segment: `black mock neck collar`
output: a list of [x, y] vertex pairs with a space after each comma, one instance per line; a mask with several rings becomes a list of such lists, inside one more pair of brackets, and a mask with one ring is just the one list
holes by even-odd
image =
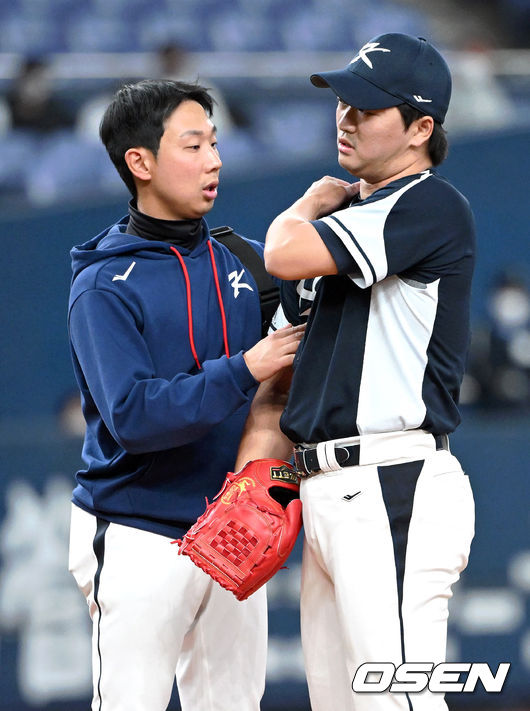
[[170, 243], [176, 246], [191, 250], [197, 246], [202, 236], [203, 230], [203, 218], [183, 220], [167, 220], [155, 218], [139, 211], [135, 200], [131, 199], [129, 203], [129, 221], [127, 225], [126, 232], [149, 240], [162, 241]]

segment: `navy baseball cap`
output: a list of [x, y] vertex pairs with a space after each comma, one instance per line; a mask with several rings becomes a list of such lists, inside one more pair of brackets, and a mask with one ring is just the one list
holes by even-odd
[[440, 124], [444, 121], [451, 94], [451, 75], [445, 59], [432, 45], [423, 38], [400, 33], [387, 33], [375, 37], [363, 46], [345, 69], [314, 74], [310, 78], [314, 86], [321, 88], [331, 88], [342, 101], [361, 110], [383, 109], [405, 103], [432, 117]]

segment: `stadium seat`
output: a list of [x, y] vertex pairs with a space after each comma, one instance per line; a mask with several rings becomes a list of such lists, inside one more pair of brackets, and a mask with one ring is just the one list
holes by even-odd
[[124, 19], [98, 17], [89, 10], [80, 12], [72, 19], [65, 31], [65, 37], [68, 50], [74, 52], [110, 52], [133, 51], [137, 49], [133, 23], [124, 26]]
[[318, 11], [310, 5], [285, 15], [281, 18], [280, 31], [284, 49], [290, 51], [339, 51], [343, 49], [350, 50], [353, 44], [352, 21], [342, 15]]
[[238, 11], [225, 11], [219, 14], [209, 21], [208, 31], [212, 48], [217, 51], [274, 51], [282, 48], [276, 25], [257, 9], [255, 11], [244, 14]]
[[202, 30], [195, 15], [181, 12], [177, 15], [168, 17], [167, 13], [159, 11], [155, 12], [149, 11], [138, 17], [137, 28], [138, 49], [144, 51], [151, 51], [156, 50], [165, 44], [174, 43], [181, 45], [192, 51], [211, 51], [211, 47], [209, 35], [206, 29]]
[[64, 37], [60, 25], [48, 19], [32, 17], [30, 18], [24, 15], [17, 15], [13, 14], [4, 18], [0, 35], [0, 52], [10, 52], [25, 55], [43, 55], [65, 49]]
[[27, 196], [33, 204], [46, 205], [66, 199], [78, 199], [97, 195], [101, 195], [105, 164], [109, 162], [103, 146], [95, 141], [78, 138], [75, 134], [68, 132], [60, 132], [39, 143], [38, 161], [34, 159], [26, 171], [25, 188]]
[[263, 144], [268, 147], [268, 153], [273, 152], [275, 158], [280, 160], [285, 157], [302, 159], [328, 153], [333, 146], [335, 139], [334, 111], [333, 102], [321, 102], [310, 100], [287, 100], [282, 102], [257, 104], [254, 108], [253, 116], [254, 130], [260, 137]]

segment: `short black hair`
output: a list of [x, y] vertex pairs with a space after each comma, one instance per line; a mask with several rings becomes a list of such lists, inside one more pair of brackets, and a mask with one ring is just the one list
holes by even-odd
[[143, 80], [133, 84], [126, 84], [119, 88], [105, 112], [100, 124], [100, 137], [115, 167], [133, 196], [137, 196], [136, 185], [124, 157], [127, 150], [134, 147], [145, 147], [157, 156], [161, 138], [165, 129], [165, 122], [182, 102], [189, 100], [198, 102], [210, 117], [213, 111], [214, 101], [205, 87], [195, 84], [163, 79], [164, 80]]
[[[433, 131], [429, 139], [428, 148], [429, 156], [433, 166], [440, 165], [446, 158], [448, 154], [448, 143], [446, 131], [440, 123], [435, 121]], [[404, 124], [406, 130], [416, 120], [426, 115], [417, 109], [406, 103], [403, 103], [397, 106], [401, 114]]]

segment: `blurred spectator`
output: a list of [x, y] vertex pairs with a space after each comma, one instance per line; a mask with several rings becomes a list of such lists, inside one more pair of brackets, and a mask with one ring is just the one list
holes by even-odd
[[445, 127], [452, 132], [468, 133], [501, 128], [512, 124], [516, 117], [516, 108], [509, 94], [495, 74], [495, 69], [488, 44], [482, 41], [469, 38], [465, 46], [459, 48], [462, 52], [452, 66], [453, 84], [452, 99], [446, 118]]
[[9, 105], [7, 101], [4, 97], [0, 97], [0, 138], [6, 136], [12, 127], [11, 112]]
[[187, 48], [175, 41], [161, 45], [155, 55], [155, 62], [153, 74], [153, 78], [172, 79], [191, 82], [198, 81], [204, 86], [208, 88], [216, 103], [214, 110], [214, 120], [218, 134], [221, 138], [234, 128], [234, 118], [228, 105], [219, 87], [215, 85], [211, 80], [203, 76], [199, 76], [193, 55]]
[[530, 408], [530, 292], [523, 278], [509, 272], [502, 272], [492, 290], [488, 303], [489, 320], [482, 328], [476, 329], [473, 340], [468, 371], [467, 390], [465, 396], [467, 403], [492, 408]]
[[48, 60], [42, 57], [34, 58], [29, 57], [23, 60], [18, 73], [6, 95], [7, 103], [10, 111], [12, 128], [28, 129], [41, 132], [48, 132], [73, 127], [75, 118], [67, 107], [58, 98], [53, 92], [52, 77]]
[[72, 390], [64, 394], [57, 404], [57, 423], [60, 433], [66, 437], [71, 438], [80, 438], [84, 437], [86, 424], [82, 410], [80, 396], [77, 390]]
[[95, 95], [82, 104], [78, 112], [76, 122], [76, 132], [80, 137], [99, 142], [99, 124], [105, 110], [112, 99], [119, 86], [129, 82], [135, 82], [144, 78], [159, 78], [174, 79], [191, 82], [198, 81], [204, 86], [208, 87], [216, 103], [214, 110], [214, 119], [218, 135], [222, 137], [231, 132], [234, 127], [234, 118], [219, 88], [208, 79], [202, 76], [198, 77], [198, 70], [191, 53], [184, 47], [176, 42], [164, 44], [154, 53], [152, 62], [144, 77], [132, 77], [128, 79], [123, 79], [103, 92]]
[[95, 94], [82, 103], [77, 113], [75, 125], [75, 132], [78, 138], [82, 140], [86, 140], [100, 145], [99, 132], [99, 126], [104, 112], [115, 93], [123, 84], [137, 81], [136, 78], [127, 79], [123, 79], [113, 84], [101, 92]]

